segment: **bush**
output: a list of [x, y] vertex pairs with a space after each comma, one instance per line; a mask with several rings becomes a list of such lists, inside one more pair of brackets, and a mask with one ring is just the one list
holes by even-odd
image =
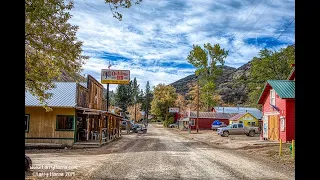
[[167, 120], [163, 121], [163, 125], [164, 127], [168, 127], [169, 125], [174, 123], [174, 118], [172, 117], [168, 118]]

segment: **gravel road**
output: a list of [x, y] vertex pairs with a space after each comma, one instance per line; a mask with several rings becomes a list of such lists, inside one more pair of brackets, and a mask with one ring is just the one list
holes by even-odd
[[228, 179], [232, 180], [247, 179], [268, 179], [272, 180], [281, 179], [295, 179], [294, 175], [294, 171], [289, 171], [253, 158], [228, 150], [216, 148], [175, 134], [165, 129], [149, 123], [147, 134], [136, 134], [123, 135], [121, 139], [115, 142], [110, 143], [107, 147], [98, 148], [94, 150], [83, 152], [85, 150], [75, 150], [65, 153], [40, 154], [26, 153], [32, 158], [35, 164], [49, 161], [45, 159], [51, 156], [55, 156], [55, 161], [50, 162], [68, 165], [78, 165], [77, 176], [72, 178], [77, 179], [162, 179], [208, 179], [212, 180], [217, 179]]

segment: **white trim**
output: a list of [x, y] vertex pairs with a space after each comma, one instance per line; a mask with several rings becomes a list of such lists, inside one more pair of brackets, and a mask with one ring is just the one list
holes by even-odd
[[272, 111], [274, 112], [265, 112], [262, 114], [266, 116], [275, 115], [280, 115], [280, 113], [276, 111]]
[[[275, 106], [276, 104], [276, 93], [274, 89], [271, 89], [270, 92], [270, 104]], [[273, 98], [274, 100], [274, 105], [272, 102]], [[273, 96], [272, 97], [272, 95], [273, 95]]]

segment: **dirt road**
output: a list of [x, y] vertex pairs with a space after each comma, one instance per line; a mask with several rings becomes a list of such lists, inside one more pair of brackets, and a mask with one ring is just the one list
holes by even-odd
[[[73, 171], [75, 176], [70, 177], [67, 179], [211, 179], [270, 179], [274, 180], [279, 179], [294, 179], [294, 171], [288, 171], [272, 164], [257, 160], [236, 152], [217, 148], [192, 140], [182, 137], [167, 130], [153, 125], [149, 125], [147, 134], [137, 134], [123, 135], [121, 139], [101, 148], [93, 149], [62, 150], [57, 152], [53, 150], [33, 151], [35, 150], [26, 151], [33, 161], [34, 165], [50, 164], [60, 166], [77, 166]], [[35, 174], [28, 176], [29, 179], [35, 178]], [[55, 179], [65, 179], [61, 177], [52, 177]], [[58, 172], [64, 172], [67, 170], [61, 170]], [[32, 173], [37, 172], [34, 169]]]

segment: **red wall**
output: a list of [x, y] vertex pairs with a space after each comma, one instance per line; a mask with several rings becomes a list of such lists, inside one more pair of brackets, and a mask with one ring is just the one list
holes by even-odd
[[[227, 125], [229, 125], [229, 121], [228, 119], [224, 119], [210, 118], [199, 118], [199, 129], [211, 129], [211, 126], [214, 120], [220, 120], [218, 121], [223, 122]], [[190, 127], [192, 128], [190, 129], [196, 129], [196, 117], [195, 120], [195, 125]]]
[[[295, 116], [294, 114], [295, 110], [295, 100], [283, 99], [282, 99], [276, 94], [276, 106], [280, 109], [280, 113], [279, 118], [280, 120], [280, 116], [285, 116], [285, 123], [286, 121], [285, 127], [285, 131], [280, 131], [280, 124], [279, 127], [279, 136], [282, 140], [284, 142], [290, 141], [295, 138], [294, 137], [295, 131], [294, 132]], [[262, 108], [263, 114], [266, 112], [271, 112], [275, 111], [270, 105], [270, 93], [267, 94], [269, 95], [267, 95]], [[281, 113], [284, 112], [284, 114]]]
[[[264, 102], [263, 105], [262, 109], [263, 113], [268, 112], [272, 112], [277, 110], [272, 110], [274, 109], [270, 106], [269, 102], [270, 104], [270, 93], [268, 93]], [[281, 99], [277, 94], [276, 92], [276, 101], [275, 99], [276, 103], [275, 101], [277, 107], [281, 110], [285, 110], [286, 108], [286, 101], [285, 99]]]
[[287, 99], [286, 102], [287, 102], [286, 107], [286, 116], [285, 120], [286, 124], [286, 141], [293, 141], [291, 140], [295, 139], [295, 101], [294, 99], [292, 100]]

